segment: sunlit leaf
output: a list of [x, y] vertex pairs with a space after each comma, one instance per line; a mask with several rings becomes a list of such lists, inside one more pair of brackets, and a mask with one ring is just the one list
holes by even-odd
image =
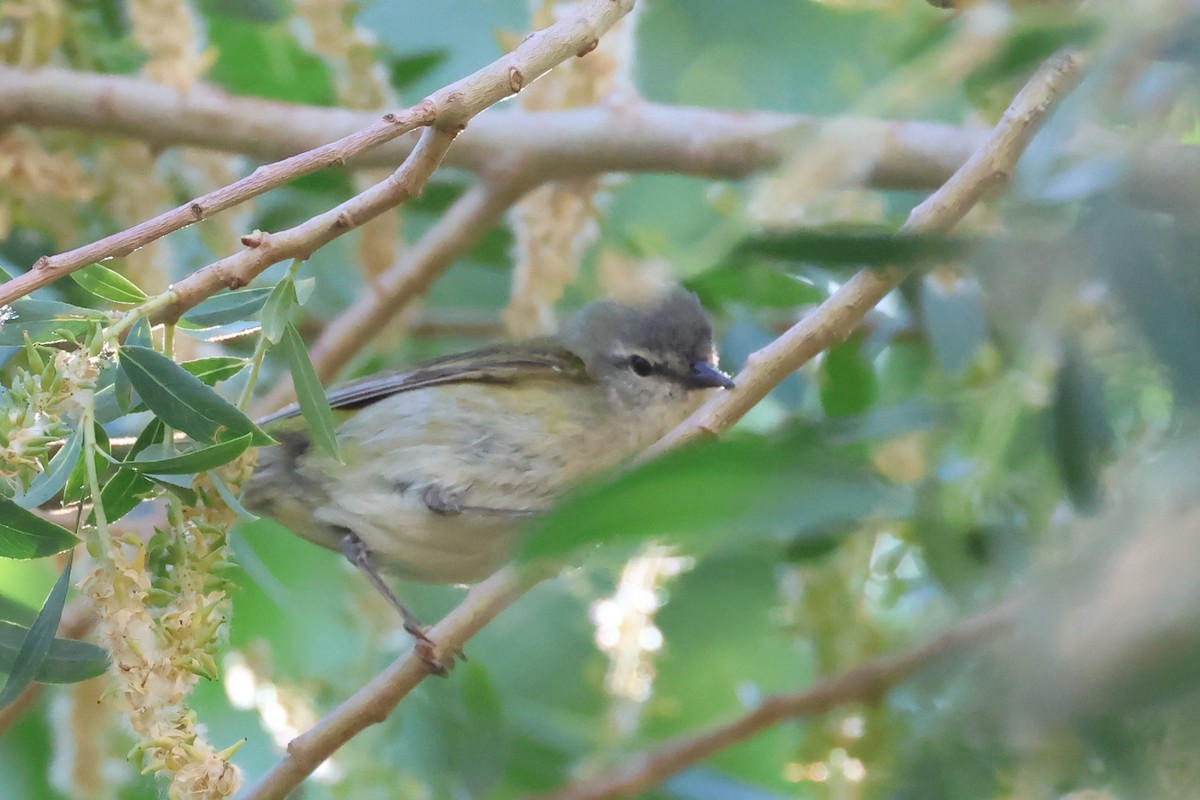
[[284, 329], [289, 323], [292, 311], [297, 303], [297, 297], [292, 278], [288, 276], [279, 281], [271, 293], [263, 307], [261, 316], [262, 330], [262, 335], [274, 344], [278, 344], [284, 334]]
[[181, 325], [195, 329], [206, 329], [240, 322], [248, 319], [257, 313], [263, 306], [273, 290], [273, 287], [253, 287], [228, 292], [214, 296], [200, 303], [181, 318]]
[[20, 346], [25, 344], [26, 334], [33, 343], [47, 343], [63, 341], [70, 335], [76, 337], [83, 335], [92, 327], [93, 323], [106, 320], [107, 316], [102, 312], [55, 301], [45, 300], [23, 299], [14, 302], [0, 311], [0, 345]]
[[69, 274], [73, 281], [95, 296], [117, 303], [136, 304], [145, 300], [147, 296], [136, 284], [114, 271], [100, 264], [92, 264]]
[[225, 356], [206, 357], [180, 363], [181, 367], [198, 378], [205, 384], [210, 386], [232, 377], [246, 367], [248, 362], [241, 358]]
[[78, 543], [77, 537], [69, 531], [32, 513], [6, 498], [0, 498], [0, 557], [18, 559], [40, 558], [66, 550]]
[[[249, 447], [253, 438], [253, 434], [248, 433], [235, 439], [196, 449], [179, 455], [156, 458], [138, 458], [131, 461], [122, 462], [129, 468], [144, 473], [157, 475], [176, 474], [192, 474], [209, 470], [232, 461]], [[143, 451], [142, 456], [151, 451]]]

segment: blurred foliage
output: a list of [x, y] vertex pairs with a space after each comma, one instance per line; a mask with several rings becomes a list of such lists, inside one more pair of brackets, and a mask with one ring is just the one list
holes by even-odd
[[[613, 288], [610, 260], [649, 271], [662, 262], [713, 311], [727, 370], [813, 309], [856, 268], [902, 265], [912, 274], [853, 334], [789, 378], [722, 441], [688, 449], [584, 488], [531, 528], [525, 555], [556, 555], [580, 565], [534, 590], [469, 644], [469, 660], [446, 681], [425, 681], [387, 721], [350, 742], [297, 794], [303, 798], [518, 797], [551, 789], [676, 736], [733, 718], [768, 693], [786, 692], [937, 632], [952, 620], [1013, 595], [1038, 597], [1013, 646], [939, 661], [879, 702], [772, 729], [687, 770], [647, 796], [669, 798], [1191, 797], [1199, 780], [1194, 596], [1195, 439], [1200, 385], [1200, 234], [1182, 166], [1149, 188], [1136, 182], [1145, 154], [1194, 141], [1199, 124], [1196, 19], [1165, 0], [1143, 14], [1113, 7], [1078, 15], [1052, 3], [983, 3], [956, 15], [921, 2], [644, 0], [634, 81], [646, 99], [734, 109], [992, 123], [1040, 59], [1068, 43], [1094, 50], [1093, 74], [1035, 142], [1006, 197], [973, 214], [951, 236], [892, 236], [920, 195], [872, 192], [844, 179], [803, 183], [791, 171], [719, 186], [683, 176], [632, 175], [606, 187], [600, 231], [562, 305], [565, 310]], [[104, 663], [94, 646], [53, 638], [67, 583], [52, 558], [76, 539], [29, 507], [85, 496], [91, 451], [109, 521], [153, 525], [148, 495], [197, 498], [187, 474], [204, 474], [266, 439], [244, 414], [246, 381], [296, 377], [306, 418], [335, 447], [303, 343], [366, 290], [355, 234], [335, 241], [301, 265], [277, 265], [252, 286], [208, 299], [182, 318], [168, 359], [160, 332], [133, 325], [114, 365], [106, 360], [97, 378], [95, 452], [84, 447], [82, 426], [34, 442], [42, 468], [5, 484], [0, 503], [0, 668], [13, 684], [87, 678]], [[218, 680], [202, 682], [192, 702], [212, 742], [247, 741], [234, 760], [252, 780], [276, 762], [287, 739], [362, 685], [409, 646], [391, 610], [336, 555], [304, 543], [270, 520], [241, 520], [232, 534], [233, 621]], [[367, 49], [393, 92], [407, 103], [491, 61], [530, 18], [522, 0], [376, 1], [343, 12], [374, 35]], [[340, 76], [288, 2], [196, 1], [211, 65], [204, 78], [234, 94], [336, 106]], [[39, 131], [43, 177], [73, 158], [89, 187], [83, 198], [57, 184], [0, 186], [0, 268], [14, 275], [42, 255], [119, 229], [104, 139]], [[56, 369], [57, 359], [145, 295], [129, 259], [113, 259], [0, 310], [0, 367], [5, 403]], [[509, 294], [513, 233], [497, 227], [439, 280], [421, 306], [441, 335], [411, 338], [390, 327], [342, 372], [346, 378], [483, 343], [475, 320], [497, 320]], [[166, 241], [166, 283], [220, 257], [235, 232], [291, 226], [354, 192], [352, 176], [333, 170], [308, 177]], [[74, 734], [55, 705], [67, 689], [54, 687], [0, 741], [0, 785], [5, 798], [82, 797], [55, 763]], [[146, 62], [123, 3], [54, 0], [64, 19], [47, 61], [80, 69], [135, 74]], [[413, 242], [463, 192], [471, 177], [441, 174], [401, 213], [404, 241]], [[180, 203], [208, 188], [185, 153], [165, 151], [148, 177]], [[161, 797], [163, 788], [122, 760], [130, 741], [111, 735], [118, 780], [106, 798]], [[462, 598], [460, 589], [411, 585], [401, 593], [422, 618], [435, 619]], [[752, 209], [781, 184], [800, 212], [762, 220]], [[646, 579], [650, 544], [672, 548]], [[199, 442], [173, 449], [163, 423]]]

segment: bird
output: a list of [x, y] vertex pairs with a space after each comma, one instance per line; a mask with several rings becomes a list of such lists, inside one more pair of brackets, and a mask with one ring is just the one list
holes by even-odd
[[490, 575], [512, 556], [524, 520], [545, 511], [573, 485], [617, 465], [658, 440], [695, 410], [713, 389], [734, 389], [733, 381], [720, 370], [710, 321], [696, 295], [677, 286], [648, 301], [631, 304], [601, 299], [582, 308], [557, 335], [495, 345], [430, 360], [407, 369], [373, 375], [328, 390], [328, 405], [342, 418], [335, 431], [341, 460], [315, 445], [295, 404], [259, 421], [279, 444], [261, 449], [254, 472], [244, 486], [242, 502], [252, 512], [274, 518], [301, 538], [344, 554], [400, 611], [407, 631], [426, 644], [425, 629], [388, 588], [383, 573], [423, 583], [472, 584]]

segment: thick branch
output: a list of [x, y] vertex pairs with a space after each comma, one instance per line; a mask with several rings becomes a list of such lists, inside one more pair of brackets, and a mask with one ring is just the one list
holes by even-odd
[[947, 631], [925, 644], [904, 653], [867, 662], [835, 677], [819, 681], [807, 690], [785, 695], [768, 696], [755, 708], [732, 722], [701, 734], [679, 736], [666, 742], [609, 773], [586, 779], [545, 797], [549, 800], [598, 800], [636, 796], [682, 770], [786, 720], [819, 715], [846, 704], [875, 702], [895, 685], [941, 656], [956, 652], [993, 635], [1013, 623], [1015, 616], [1012, 606], [1004, 606], [971, 618]]
[[[732, 112], [635, 102], [556, 112], [492, 111], [475, 120], [447, 156], [447, 165], [479, 172], [500, 160], [521, 158], [534, 181], [604, 172], [661, 171], [715, 178], [738, 178], [777, 165], [793, 144], [814, 132], [825, 121], [807, 116], [764, 112]], [[70, 128], [95, 133], [131, 136], [160, 146], [189, 145], [240, 153], [266, 159], [281, 159], [371, 126], [378, 117], [366, 112], [281, 103], [258, 98], [233, 96], [203, 84], [183, 94], [144, 80], [50, 68], [26, 71], [0, 65], [0, 122]], [[988, 130], [916, 121], [884, 121], [862, 118], [860, 142], [882, 143], [880, 151], [860, 154], [875, 164], [868, 181], [880, 188], [935, 189], [980, 145]], [[408, 156], [417, 137], [413, 133], [362, 152], [350, 160], [350, 166], [395, 166]]]
[[[676, 446], [725, 431], [767, 395], [783, 379], [819, 353], [848, 336], [870, 310], [901, 282], [907, 271], [893, 268], [858, 272], [808, 316], [765, 347], [749, 356], [741, 373], [735, 378], [736, 390], [718, 393], [642, 456], [648, 458]], [[1055, 102], [1077, 85], [1083, 71], [1081, 56], [1063, 55], [1049, 59], [1018, 94], [983, 147], [976, 151], [945, 185], [913, 210], [903, 229], [912, 232], [942, 231], [951, 228], [986, 194], [1004, 187], [1022, 153], [1047, 117]]]
[[[596, 40], [632, 8], [634, 0], [590, 0], [582, 5], [579, 15], [528, 35], [519, 46], [491, 64], [437, 92], [409, 111], [387, 116], [364, 131], [338, 143], [320, 148], [316, 156], [311, 153], [266, 170], [267, 179], [238, 181], [238, 188], [218, 197], [219, 204], [209, 207], [198, 201], [188, 203], [152, 221], [67, 253], [41, 258], [30, 271], [0, 286], [0, 305], [6, 304], [91, 262], [129, 252], [146, 243], [297, 176], [345, 158], [420, 125], [429, 125], [447, 139], [432, 140], [430, 155], [440, 143], [447, 145], [469, 120], [488, 107], [513, 94], [564, 60], [592, 49]], [[367, 216], [353, 221], [360, 224], [389, 206], [385, 205]], [[7, 121], [15, 120], [7, 108], [2, 113]], [[397, 192], [397, 203], [404, 198], [404, 192]], [[364, 201], [364, 213], [372, 205]], [[420, 182], [410, 189], [420, 191]], [[292, 122], [280, 120], [284, 128]]]

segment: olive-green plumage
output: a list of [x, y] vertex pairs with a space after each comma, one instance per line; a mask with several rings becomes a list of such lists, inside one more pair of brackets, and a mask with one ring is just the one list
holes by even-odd
[[343, 464], [312, 446], [294, 407], [263, 420], [281, 444], [263, 450], [242, 499], [250, 509], [276, 518], [300, 536], [335, 550], [350, 533], [366, 546], [373, 564], [406, 577], [427, 582], [471, 583], [487, 576], [508, 558], [521, 517], [547, 509], [565, 489], [587, 476], [611, 467], [655, 441], [694, 410], [709, 389], [733, 384], [717, 369], [710, 325], [695, 296], [676, 288], [651, 305], [634, 307], [604, 300], [585, 307], [557, 337], [494, 346], [431, 361], [406, 371], [372, 376], [329, 391], [332, 408], [352, 414], [336, 428]]

